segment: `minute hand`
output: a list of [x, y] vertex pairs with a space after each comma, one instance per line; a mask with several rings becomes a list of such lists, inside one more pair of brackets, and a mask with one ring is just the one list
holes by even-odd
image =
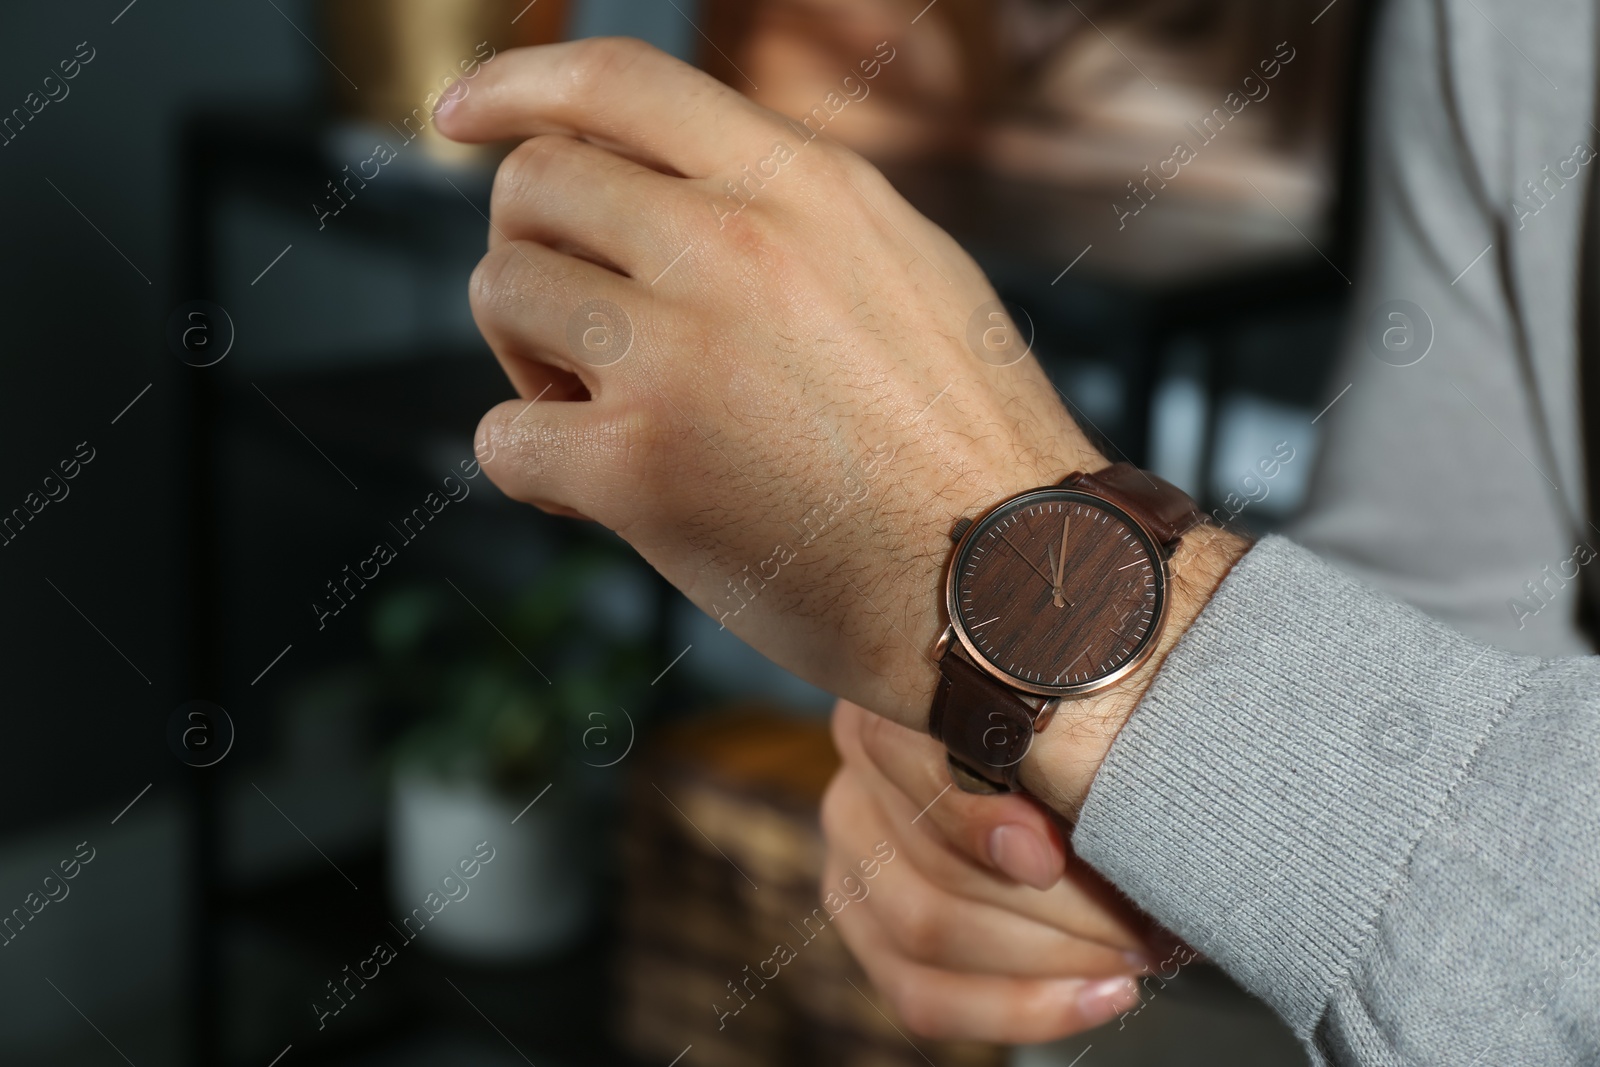
[[1061, 544], [1056, 564], [1052, 592], [1055, 606], [1062, 607], [1069, 603], [1064, 596], [1063, 584], [1070, 516], [1064, 514]]

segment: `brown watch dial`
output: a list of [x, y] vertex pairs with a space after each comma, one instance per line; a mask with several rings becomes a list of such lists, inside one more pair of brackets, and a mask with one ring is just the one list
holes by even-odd
[[959, 639], [978, 664], [1016, 687], [1033, 693], [1063, 695], [1085, 692], [1111, 684], [1136, 667], [1150, 651], [1164, 615], [1166, 589], [1162, 554], [1148, 533], [1120, 508], [1090, 494], [1064, 489], [1044, 489], [1012, 499], [974, 523], [957, 546], [947, 582], [947, 606]]

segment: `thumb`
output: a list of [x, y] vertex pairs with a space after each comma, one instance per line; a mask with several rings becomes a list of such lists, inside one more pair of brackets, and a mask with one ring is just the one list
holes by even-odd
[[836, 736], [849, 734], [840, 740], [844, 757], [865, 763], [910, 802], [917, 822], [924, 823], [954, 851], [1021, 884], [1047, 890], [1063, 877], [1067, 862], [1066, 846], [1054, 816], [1034, 799], [1016, 795], [974, 795], [952, 787], [944, 747], [930, 737], [841, 700], [836, 712]]

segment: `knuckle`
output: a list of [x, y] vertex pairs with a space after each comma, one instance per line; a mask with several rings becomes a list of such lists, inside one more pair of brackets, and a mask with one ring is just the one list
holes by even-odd
[[882, 768], [885, 763], [884, 756], [898, 739], [891, 737], [888, 728], [894, 725], [880, 715], [870, 714], [861, 717], [859, 728], [859, 735], [862, 748], [868, 759], [877, 767]]
[[837, 698], [829, 714], [829, 733], [833, 745], [842, 762], [850, 762], [849, 743], [849, 731], [853, 729], [845, 699]]
[[526, 198], [528, 194], [540, 188], [561, 155], [572, 145], [570, 139], [557, 135], [546, 134], [534, 137], [520, 144], [507, 155], [497, 169], [491, 196], [491, 214], [496, 216]]
[[594, 37], [575, 42], [563, 74], [561, 92], [567, 105], [591, 99], [596, 93], [615, 86], [615, 79], [630, 67], [652, 55], [661, 55], [654, 47], [639, 39], [626, 37]]
[[882, 920], [891, 939], [910, 958], [925, 962], [939, 960], [944, 944], [944, 932], [945, 926], [939, 905], [933, 896], [912, 880], [906, 878], [903, 885], [897, 887], [895, 906], [882, 911]]
[[879, 177], [879, 171], [856, 152], [834, 141], [819, 138], [808, 147], [807, 153], [814, 153], [810, 161], [809, 173], [813, 180], [832, 186], [851, 184], [865, 192], [869, 191], [867, 187]]
[[856, 706], [841, 698], [836, 701], [830, 717], [830, 733], [836, 751], [844, 768], [851, 768], [861, 763], [859, 717], [861, 712]]
[[924, 1038], [936, 1038], [944, 1036], [944, 1010], [933, 998], [928, 995], [914, 982], [903, 981], [894, 984], [892, 988], [883, 991], [891, 1006], [910, 1032]]
[[845, 776], [847, 772], [841, 768], [833, 777], [823, 795], [819, 812], [821, 827], [826, 841], [831, 847], [839, 842], [847, 826], [852, 822], [849, 799], [846, 791]]
[[509, 246], [501, 246], [485, 254], [473, 270], [469, 280], [469, 303], [474, 315], [480, 317], [502, 310], [513, 300], [516, 288], [514, 276], [515, 268]]
[[495, 407], [481, 417], [474, 436], [474, 456], [480, 467], [496, 485], [501, 485], [505, 474], [509, 467], [515, 447], [514, 443], [507, 440], [504, 430], [501, 409]]

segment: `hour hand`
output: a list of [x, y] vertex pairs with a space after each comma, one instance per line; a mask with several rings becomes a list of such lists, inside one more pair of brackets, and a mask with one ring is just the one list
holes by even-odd
[[1051, 549], [1047, 547], [1046, 565], [1054, 571], [1052, 579], [1052, 603], [1058, 608], [1071, 605], [1070, 601], [1065, 599], [1062, 584], [1062, 575], [1060, 567], [1051, 562], [1051, 556], [1055, 554]]

